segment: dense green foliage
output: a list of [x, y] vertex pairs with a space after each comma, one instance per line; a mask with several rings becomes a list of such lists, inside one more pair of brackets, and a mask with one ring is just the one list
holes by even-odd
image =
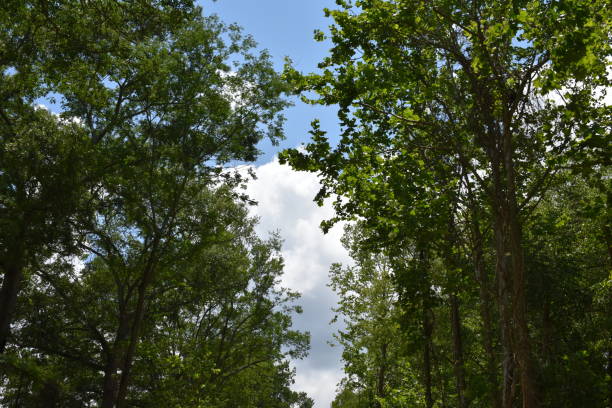
[[[459, 251], [462, 262], [458, 270], [449, 269], [444, 263], [444, 252], [432, 251], [428, 265], [422, 265], [417, 254], [408, 244], [399, 263], [379, 254], [381, 249], [363, 232], [356, 236], [352, 228], [346, 234], [346, 246], [359, 252], [352, 267], [334, 266], [331, 271], [332, 286], [340, 296], [339, 318], [346, 319], [346, 327], [338, 335], [338, 343], [344, 348], [345, 376], [333, 407], [425, 407], [424, 347], [430, 347], [433, 400], [440, 406], [456, 406], [458, 399], [455, 366], [455, 338], [453, 332], [453, 286], [448, 279], [460, 279], [459, 308], [461, 327], [461, 347], [466, 385], [464, 391], [469, 406], [488, 407], [492, 405], [489, 394], [501, 378], [499, 356], [501, 352], [496, 309], [488, 306], [492, 327], [487, 327], [481, 279], [474, 274], [474, 263], [468, 242], [463, 242]], [[587, 188], [583, 182], [568, 181], [559, 190], [549, 194], [539, 207], [536, 221], [527, 229], [526, 260], [529, 279], [528, 306], [533, 342], [537, 358], [539, 387], [543, 395], [542, 406], [580, 406], [607, 407], [609, 395], [608, 352], [610, 344], [610, 283], [607, 248], [602, 236], [603, 219], [590, 215], [588, 207], [602, 199], [601, 194]], [[427, 310], [431, 321], [430, 345], [424, 328], [423, 299], [417, 285], [426, 273], [431, 288]], [[484, 269], [494, 270], [494, 254], [489, 250], [484, 253]], [[488, 289], [492, 302], [495, 297], [493, 282], [488, 281]], [[492, 351], [493, 378], [487, 369]], [[381, 360], [381, 346], [385, 346], [388, 358]], [[377, 289], [391, 285], [391, 290], [383, 294]], [[369, 254], [368, 262], [363, 261], [365, 254]], [[340, 288], [336, 282], [347, 285]]]
[[[301, 310], [293, 303], [299, 295], [278, 287], [283, 268], [278, 236], [265, 241], [255, 235], [246, 207], [248, 199], [239, 189], [245, 177], [224, 167], [233, 161], [253, 161], [258, 155], [256, 144], [265, 137], [275, 142], [282, 137], [283, 84], [265, 52], [255, 53], [253, 39], [213, 17], [202, 17], [202, 10], [190, 1], [42, 1], [5, 1], [0, 14], [0, 267], [3, 276], [0, 294], [0, 405], [14, 407], [156, 406], [187, 407], [311, 407], [311, 399], [290, 389], [294, 374], [288, 359], [303, 357], [308, 350], [309, 335], [291, 329], [291, 315]], [[41, 101], [55, 105], [56, 114], [36, 104]]]
[[[515, 407], [604, 407], [612, 404], [612, 339], [610, 335], [610, 267], [612, 260], [610, 226], [610, 149], [611, 107], [603, 101], [610, 84], [611, 38], [611, 12], [605, 1], [559, 1], [337, 0], [338, 10], [325, 10], [333, 19], [329, 36], [334, 46], [319, 66], [321, 73], [304, 75], [287, 65], [285, 74], [307, 103], [337, 106], [341, 130], [337, 143], [314, 121], [311, 142], [302, 149], [286, 150], [280, 158], [296, 169], [319, 173], [322, 187], [315, 201], [332, 198], [336, 216], [322, 224], [324, 231], [339, 220], [358, 220], [360, 234], [348, 238], [357, 263], [356, 268], [332, 269], [332, 286], [341, 297], [339, 311], [346, 316], [348, 331], [340, 333], [347, 375], [334, 406]], [[388, 316], [375, 313], [378, 300], [371, 299], [372, 309], [354, 301], [354, 296], [368, 297], [360, 288], [384, 286], [387, 278], [372, 272], [383, 268], [393, 278], [395, 303]], [[400, 329], [388, 349], [403, 351], [393, 360], [381, 359], [379, 336], [399, 324]], [[326, 34], [317, 31], [315, 38], [322, 41]]]
[[[159, 272], [159, 280], [150, 296], [137, 354], [135, 358], [127, 404], [131, 406], [148, 406], [198, 407], [205, 406], [269, 406], [288, 407], [305, 400], [303, 396], [289, 390], [292, 374], [287, 365], [286, 357], [301, 358], [309, 347], [307, 335], [290, 330], [291, 312], [297, 309], [290, 304], [298, 295], [276, 287], [283, 265], [278, 253], [281, 244], [277, 238], [264, 242], [253, 234], [254, 221], [246, 218], [246, 210], [223, 191], [210, 191], [203, 204], [207, 204], [206, 217], [215, 223], [200, 223], [202, 244], [164, 263]], [[128, 289], [130, 279], [136, 279], [127, 271], [113, 272], [107, 259], [96, 257], [87, 262], [81, 272], [61, 258], [42, 266], [22, 293], [23, 304], [18, 305], [18, 329], [14, 334], [15, 352], [11, 367], [14, 373], [6, 384], [5, 402], [10, 406], [33, 406], [43, 398], [51, 406], [69, 407], [97, 406], [91, 402], [99, 401], [109, 356], [113, 353], [113, 341], [121, 323], [120, 307], [122, 292]], [[117, 282], [123, 278], [129, 281], [126, 286]]]
[[317, 172], [322, 183], [316, 202], [331, 198], [336, 215], [321, 225], [326, 232], [337, 221], [350, 221], [343, 241], [355, 264], [331, 266], [329, 286], [339, 295], [336, 320], [344, 322], [335, 339], [343, 349], [344, 373], [333, 408], [459, 407], [526, 408], [612, 407], [612, 195], [610, 166], [612, 109], [605, 99], [611, 85], [612, 11], [606, 0], [337, 0], [338, 10], [324, 11], [333, 20], [328, 37], [334, 43], [318, 74], [303, 75], [288, 65], [282, 78], [273, 68], [267, 52], [255, 52], [255, 42], [238, 28], [204, 15], [192, 0], [5, 0], [0, 11], [0, 405], [10, 407], [237, 407], [310, 408], [314, 401], [291, 388], [295, 374], [289, 362], [307, 355], [310, 335], [291, 329], [299, 294], [279, 286], [283, 267], [280, 237], [258, 238], [242, 189], [248, 178], [230, 166], [256, 160], [261, 139], [281, 140], [286, 91], [290, 88], [306, 102], [336, 107], [342, 133], [331, 139], [315, 120], [309, 145], [283, 152], [280, 159], [298, 170]]

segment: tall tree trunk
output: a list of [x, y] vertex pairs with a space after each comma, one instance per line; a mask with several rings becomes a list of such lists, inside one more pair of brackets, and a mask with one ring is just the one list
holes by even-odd
[[119, 383], [120, 375], [118, 371], [121, 365], [122, 359], [125, 353], [126, 343], [128, 339], [129, 329], [129, 323], [126, 311], [122, 308], [119, 315], [119, 327], [118, 327], [115, 340], [111, 349], [106, 357], [107, 361], [104, 374], [103, 394], [100, 408], [114, 408], [116, 402], [119, 389]]
[[539, 406], [530, 347], [526, 310], [525, 281], [525, 271], [522, 247], [522, 234], [518, 211], [512, 125], [516, 105], [515, 95], [503, 95], [501, 115], [495, 111], [496, 98], [487, 85], [488, 79], [484, 81], [472, 75], [472, 88], [478, 100], [478, 107], [474, 113], [477, 120], [473, 123], [477, 141], [485, 150], [490, 164], [492, 180], [492, 190], [488, 193], [494, 217], [493, 223], [496, 258], [496, 275], [498, 286], [503, 351], [504, 355], [503, 364], [502, 407], [511, 408], [512, 404], [515, 362], [519, 372], [523, 408], [535, 408]]
[[117, 397], [117, 408], [123, 408], [126, 403], [127, 392], [131, 376], [131, 370], [136, 352], [136, 348], [140, 338], [140, 332], [146, 309], [146, 293], [153, 278], [154, 268], [154, 255], [157, 245], [154, 245], [152, 253], [149, 258], [143, 274], [142, 280], [138, 288], [138, 297], [132, 326], [130, 331], [128, 347], [123, 362], [121, 377]]
[[453, 340], [453, 363], [456, 382], [458, 401], [458, 408], [467, 408], [467, 402], [465, 398], [465, 375], [461, 329], [461, 325], [459, 304], [459, 300], [454, 292], [450, 296], [451, 327]]
[[608, 338], [609, 344], [608, 348], [607, 365], [607, 372], [608, 376], [610, 379], [608, 383], [608, 406], [612, 408], [612, 337]]
[[544, 301], [542, 313], [541, 348], [541, 355], [543, 360], [548, 364], [552, 355], [551, 351], [551, 342], [554, 337], [554, 332], [553, 323], [551, 318], [550, 307], [550, 303], [551, 303], [549, 299], [545, 299]]
[[461, 263], [458, 257], [459, 252], [457, 233], [454, 220], [454, 216], [455, 208], [453, 208], [449, 222], [447, 238], [447, 244], [443, 250], [449, 280], [448, 286], [449, 296], [449, 300], [450, 322], [452, 338], [453, 366], [457, 396], [457, 404], [458, 408], [464, 408], [468, 405], [465, 396], [465, 374], [462, 339], [460, 314], [458, 293], [460, 289], [460, 279], [454, 276], [456, 271], [462, 271]]
[[611, 267], [612, 265], [612, 191], [608, 191], [606, 197], [606, 217], [604, 223], [603, 230], [607, 246], [608, 254]]
[[119, 376], [117, 372], [120, 365], [120, 358], [117, 352], [113, 352], [112, 355], [108, 356], [104, 372], [104, 378], [102, 394], [102, 398], [100, 406], [102, 408], [112, 408], [114, 407], [118, 390]]
[[45, 381], [43, 385], [36, 395], [33, 406], [35, 408], [53, 408], [60, 407], [61, 391], [61, 385], [54, 379], [50, 379]]
[[[10, 334], [10, 330], [15, 311], [17, 301], [17, 297], [23, 278], [23, 267], [19, 261], [15, 260], [11, 260], [4, 267], [4, 275], [1, 289], [0, 290], [0, 354], [4, 353]], [[13, 258], [19, 258], [23, 259], [20, 254], [11, 254]]]
[[423, 360], [423, 372], [425, 391], [426, 408], [433, 408], [432, 377], [432, 362], [431, 353], [432, 343], [433, 323], [431, 317], [431, 312], [428, 304], [424, 301], [423, 310], [423, 333], [424, 337]]
[[384, 342], [381, 347], [381, 359], [378, 371], [377, 386], [377, 396], [384, 399], [385, 393], [386, 374], [387, 364], [387, 355], [388, 343]]
[[497, 283], [502, 347], [503, 351], [502, 366], [502, 408], [513, 408], [514, 390], [514, 364], [512, 298], [512, 277], [510, 269], [511, 255], [507, 242], [507, 211], [505, 203], [505, 196], [501, 173], [501, 164], [499, 160], [498, 152], [492, 152], [491, 157], [491, 166], [494, 190], [492, 203], [494, 218], [493, 230], [496, 259], [496, 279]]
[[443, 370], [444, 364], [440, 362], [445, 360], [449, 358], [442, 357], [443, 351], [436, 350], [432, 342], [431, 346], [432, 366], [432, 371], [435, 375], [433, 381], [437, 388], [436, 389], [439, 401], [439, 405], [435, 400], [436, 406], [443, 408], [456, 408], [449, 403], [449, 395], [447, 385], [447, 378]]
[[509, 128], [509, 119], [505, 117], [503, 131], [495, 148], [489, 148], [494, 189], [492, 203], [495, 221], [494, 226], [496, 261], [496, 269], [498, 284], [500, 314], [502, 326], [502, 343], [504, 351], [502, 404], [504, 408], [511, 408], [513, 397], [516, 367], [519, 373], [523, 408], [536, 408], [538, 405], [530, 346], [526, 312], [525, 275], [521, 230], [516, 199], [516, 192], [512, 140]]
[[433, 312], [431, 309], [431, 284], [429, 278], [428, 261], [427, 250], [423, 247], [418, 251], [419, 261], [422, 277], [422, 318], [423, 340], [423, 377], [426, 405], [427, 408], [432, 408], [434, 403], [432, 388], [432, 370], [433, 366], [432, 362], [433, 330]]
[[494, 346], [494, 333], [493, 320], [491, 314], [492, 306], [489, 277], [484, 264], [483, 251], [483, 239], [479, 223], [476, 219], [475, 209], [472, 209], [472, 228], [473, 242], [472, 255], [475, 273], [479, 283], [480, 309], [483, 337], [483, 347], [486, 353], [488, 386], [491, 407], [496, 408], [501, 408], [501, 398], [499, 392], [499, 385], [497, 371], [497, 358]]
[[506, 125], [504, 135], [504, 156], [506, 175], [506, 199], [508, 220], [509, 243], [512, 265], [512, 292], [513, 319], [516, 326], [516, 358], [520, 371], [520, 379], [523, 408], [534, 408], [539, 407], [535, 380], [527, 320], [525, 284], [525, 274], [524, 255], [522, 245], [522, 230], [520, 225], [516, 195], [516, 186], [513, 155], [513, 149], [510, 131]]
[[[603, 228], [604, 235], [608, 252], [609, 267], [612, 269], [612, 213], [611, 209], [612, 205], [612, 191], [608, 191], [606, 197], [606, 216]], [[610, 336], [607, 354], [607, 366], [606, 370], [610, 380], [608, 383], [608, 407], [612, 407], [612, 336]]]
[[[513, 408], [513, 403], [514, 391], [513, 387], [514, 383], [514, 361], [513, 338], [512, 306], [510, 290], [509, 261], [504, 249], [506, 247], [498, 242], [504, 237], [496, 237], [497, 245], [497, 258], [496, 265], [498, 285], [499, 311], [501, 319], [501, 336], [503, 352], [502, 369], [503, 371], [502, 376], [503, 380], [502, 385], [502, 408]], [[496, 236], [501, 234], [496, 231]]]

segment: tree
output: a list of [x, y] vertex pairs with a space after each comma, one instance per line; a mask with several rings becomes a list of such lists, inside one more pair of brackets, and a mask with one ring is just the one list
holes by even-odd
[[[345, 378], [341, 386], [345, 393], [359, 394], [366, 406], [378, 406], [378, 402], [385, 397], [388, 390], [393, 388], [398, 381], [398, 365], [401, 360], [403, 345], [399, 328], [401, 314], [397, 304], [398, 298], [393, 283], [390, 261], [381, 255], [375, 255], [363, 248], [363, 232], [359, 226], [346, 227], [343, 243], [355, 261], [357, 265], [344, 267], [339, 264], [333, 265], [330, 271], [330, 286], [339, 296], [338, 308], [333, 309], [342, 319], [346, 326], [335, 335], [337, 342], [343, 349], [342, 357], [345, 363]], [[338, 402], [342, 406], [349, 406], [347, 402]]]
[[77, 124], [61, 120], [43, 109], [32, 108], [10, 121], [10, 125], [3, 128], [6, 132], [0, 142], [0, 159], [2, 166], [0, 173], [0, 242], [0, 267], [4, 272], [0, 294], [0, 351], [4, 351], [19, 290], [24, 279], [24, 270], [33, 263], [40, 262], [54, 253], [68, 253], [75, 250], [72, 232], [68, 220], [75, 212], [81, 194], [86, 192], [78, 179], [84, 170], [87, 154], [83, 147], [87, 144], [85, 131]]
[[[376, 231], [397, 233], [404, 230], [417, 231], [419, 210], [438, 204], [457, 178], [463, 178], [467, 188], [482, 196], [491, 218], [496, 259], [496, 277], [504, 356], [502, 390], [503, 407], [511, 407], [518, 384], [524, 408], [541, 405], [528, 323], [523, 230], [527, 215], [549, 188], [554, 175], [564, 167], [584, 168], [587, 163], [605, 163], [600, 154], [607, 134], [604, 125], [610, 108], [602, 105], [595, 87], [610, 84], [605, 72], [610, 51], [609, 11], [599, 2], [509, 2], [373, 1], [338, 1], [341, 10], [326, 11], [336, 22], [331, 28], [332, 54], [320, 64], [323, 74], [303, 76], [288, 66], [285, 74], [294, 82], [297, 92], [314, 91], [317, 96], [311, 102], [339, 106], [338, 116], [343, 128], [338, 145], [333, 147], [315, 122], [312, 132], [313, 141], [302, 150], [290, 150], [282, 158], [297, 169], [320, 172], [323, 186], [316, 200], [335, 195], [336, 219], [364, 217]], [[561, 103], [552, 102], [548, 96], [553, 91], [564, 95]], [[444, 177], [439, 167], [447, 165], [459, 170]], [[423, 223], [445, 220], [435, 216]]]
[[605, 196], [582, 178], [565, 172], [558, 180], [559, 184], [545, 196], [526, 232], [526, 264], [529, 271], [529, 283], [534, 289], [527, 301], [534, 314], [534, 342], [541, 366], [543, 386], [542, 398], [544, 406], [584, 406], [603, 407], [609, 404], [610, 398], [607, 394], [610, 384], [605, 373], [609, 366], [605, 361], [608, 354], [605, 350], [610, 347], [610, 322], [605, 320], [611, 305], [601, 297], [609, 280], [609, 264], [603, 232], [605, 221]]
[[[102, 407], [125, 406], [131, 388], [132, 372], [149, 307], [156, 302], [161, 275], [176, 258], [187, 258], [207, 244], [205, 230], [223, 220], [205, 218], [225, 215], [211, 211], [209, 193], [241, 197], [235, 189], [244, 178], [223, 168], [229, 161], [253, 161], [259, 153], [255, 145], [265, 136], [275, 142], [282, 137], [282, 110], [287, 104], [281, 96], [285, 86], [273, 69], [267, 52], [253, 53], [254, 41], [235, 26], [225, 26], [215, 17], [202, 17], [200, 8], [189, 2], [140, 2], [136, 4], [111, 1], [81, 2], [73, 1], [54, 4], [10, 2], [2, 18], [4, 41], [8, 46], [1, 59], [4, 91], [1, 155], [2, 161], [2, 250], [3, 286], [0, 296], [0, 348], [4, 351], [20, 287], [41, 279], [52, 285], [54, 268], [37, 277], [51, 258], [81, 256], [93, 265], [92, 277], [112, 293], [103, 329], [96, 318], [80, 322], [95, 336], [96, 348], [104, 358], [104, 384], [101, 400]], [[33, 106], [33, 101], [42, 97], [60, 104], [61, 112], [56, 116]], [[12, 356], [8, 356], [3, 367], [7, 372], [14, 369]], [[65, 294], [73, 290], [64, 279]], [[212, 186], [226, 184], [225, 189], [211, 190]], [[277, 363], [269, 369], [282, 370]], [[230, 57], [240, 60], [229, 65]]]
[[[302, 358], [308, 350], [308, 335], [291, 329], [291, 315], [301, 310], [294, 304], [299, 295], [277, 286], [283, 267], [278, 236], [263, 241], [254, 234], [255, 220], [248, 218], [245, 206], [232, 197], [231, 191], [220, 189], [201, 196], [200, 204], [206, 208], [205, 218], [193, 240], [177, 242], [172, 245], [184, 249], [170, 262], [162, 262], [154, 296], [148, 296], [148, 306], [133, 364], [126, 402], [135, 406], [212, 407], [246, 406], [308, 407], [309, 399], [304, 395], [290, 390], [294, 372], [288, 368], [287, 358]], [[31, 284], [24, 288], [28, 301], [21, 301], [18, 310], [19, 322], [15, 335], [20, 357], [11, 367], [3, 403], [29, 407], [46, 398], [47, 406], [96, 406], [104, 397], [108, 363], [117, 357], [116, 334], [123, 318], [117, 311], [125, 289], [102, 256], [87, 260], [83, 270], [77, 271], [73, 265], [61, 259], [41, 266]], [[128, 281], [136, 277], [124, 270], [122, 278]], [[48, 389], [54, 390], [54, 400], [48, 396]]]
[[[137, 41], [166, 35], [194, 11], [189, 2], [178, 2], [174, 9], [156, 3], [122, 4], [105, 1], [90, 3], [85, 7], [78, 1], [53, 3], [10, 1], [5, 4], [0, 18], [2, 50], [0, 55], [1, 87], [1, 140], [0, 151], [2, 155], [2, 227], [2, 256], [3, 284], [0, 293], [0, 351], [4, 351], [7, 342], [13, 311], [25, 270], [31, 262], [39, 262], [51, 253], [74, 250], [74, 244], [68, 220], [77, 210], [79, 199], [88, 188], [96, 185], [97, 159], [91, 153], [92, 147], [116, 132], [119, 122], [128, 121], [141, 113], [136, 107], [137, 95], [150, 86], [150, 78], [146, 80], [141, 66], [135, 70], [131, 80], [119, 74], [133, 57]], [[65, 107], [62, 117], [54, 119], [34, 105], [38, 99], [47, 96], [59, 100]], [[73, 109], [79, 103], [88, 109]]]
[[[6, 344], [14, 304], [27, 267], [58, 251], [74, 251], [82, 223], [96, 217], [95, 194], [108, 194], [115, 187], [108, 184], [134, 182], [147, 171], [126, 171], [127, 167], [144, 169], [150, 159], [174, 160], [174, 166], [185, 165], [183, 170], [213, 178], [210, 169], [232, 160], [253, 160], [257, 154], [256, 144], [264, 136], [276, 140], [282, 136], [282, 119], [278, 112], [287, 104], [279, 95], [285, 87], [272, 69], [266, 52], [256, 55], [250, 52], [255, 43], [249, 36], [241, 36], [237, 27], [223, 25], [214, 17], [204, 18], [191, 1], [126, 3], [113, 1], [47, 3], [10, 1], [2, 13], [2, 41], [6, 46], [0, 59], [2, 75], [2, 156], [13, 156], [16, 147], [34, 149], [23, 153], [33, 171], [26, 172], [23, 162], [14, 159], [2, 161], [2, 222], [7, 225], [2, 247], [7, 249], [1, 262], [4, 274], [3, 289], [0, 293], [0, 349]], [[45, 129], [34, 137], [25, 130], [44, 116], [32, 103], [43, 97], [61, 106], [55, 130], [49, 120], [39, 127]], [[45, 191], [68, 191], [72, 194], [54, 194], [51, 201], [47, 195], [42, 206], [40, 194]], [[240, 54], [242, 63], [230, 67], [227, 60]], [[63, 150], [52, 143], [65, 143]], [[78, 136], [66, 135], [69, 128]]]

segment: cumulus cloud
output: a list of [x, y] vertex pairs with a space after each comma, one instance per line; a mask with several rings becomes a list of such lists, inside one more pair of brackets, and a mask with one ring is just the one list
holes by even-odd
[[329, 265], [334, 262], [345, 262], [349, 259], [345, 249], [341, 246], [342, 225], [337, 225], [327, 234], [323, 234], [319, 227], [321, 221], [332, 217], [334, 211], [328, 206], [319, 207], [312, 201], [319, 189], [319, 184], [315, 174], [293, 171], [290, 167], [281, 165], [275, 159], [256, 168], [257, 179], [249, 183], [247, 189], [248, 195], [257, 201], [258, 205], [252, 208], [252, 212], [260, 218], [258, 233], [265, 236], [270, 232], [279, 230], [284, 241], [283, 252], [286, 266], [283, 285], [300, 291], [306, 295], [325, 286]]
[[296, 379], [296, 389], [306, 392], [315, 402], [315, 407], [330, 407], [334, 397], [336, 385], [340, 380], [342, 373], [340, 369], [328, 369], [306, 370], [298, 365]]
[[336, 305], [337, 297], [327, 286], [329, 266], [335, 262], [350, 263], [350, 257], [339, 241], [344, 227], [338, 224], [327, 234], [323, 234], [319, 227], [321, 221], [334, 215], [331, 206], [318, 207], [312, 200], [320, 186], [315, 174], [293, 171], [290, 167], [280, 165], [276, 159], [255, 168], [257, 179], [249, 183], [247, 189], [248, 195], [259, 203], [251, 209], [252, 213], [260, 218], [258, 233], [263, 237], [274, 231], [278, 231], [284, 240], [283, 255], [285, 262], [285, 272], [282, 285], [303, 293], [300, 302], [305, 312], [294, 319], [295, 328], [311, 332], [311, 351], [309, 357], [301, 361], [292, 362], [297, 371], [294, 388], [299, 391], [305, 391], [314, 399], [316, 408], [328, 408], [335, 395], [336, 386], [342, 375], [340, 356], [341, 349], [329, 347], [333, 332], [338, 328], [328, 325], [333, 315], [331, 308]]

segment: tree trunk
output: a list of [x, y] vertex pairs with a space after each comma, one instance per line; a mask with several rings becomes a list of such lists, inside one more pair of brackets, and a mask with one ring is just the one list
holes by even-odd
[[507, 206], [509, 240], [512, 265], [512, 292], [513, 319], [516, 326], [516, 358], [520, 371], [520, 380], [523, 404], [523, 408], [535, 408], [539, 406], [537, 395], [527, 320], [525, 284], [525, 272], [524, 257], [522, 245], [522, 230], [519, 220], [518, 207], [516, 199], [516, 188], [512, 142], [510, 132], [507, 127], [504, 136], [504, 157], [506, 173], [506, 190], [507, 196], [505, 202]]
[[487, 83], [489, 79], [483, 79], [472, 76], [472, 87], [474, 94], [478, 99], [478, 105], [474, 112], [475, 118], [474, 127], [477, 142], [484, 148], [490, 163], [492, 181], [492, 189], [489, 193], [489, 199], [494, 217], [493, 225], [496, 257], [496, 275], [498, 287], [503, 351], [504, 355], [503, 364], [502, 407], [512, 408], [514, 362], [519, 370], [523, 408], [535, 408], [539, 406], [535, 384], [526, 313], [525, 278], [525, 271], [522, 247], [522, 234], [518, 211], [512, 125], [516, 106], [515, 95], [504, 94], [501, 114], [495, 111], [495, 102], [499, 98], [494, 96]]
[[34, 408], [53, 408], [60, 407], [61, 387], [59, 383], [54, 379], [50, 379], [46, 381], [38, 393], [33, 404]]
[[452, 338], [453, 367], [457, 396], [457, 408], [465, 408], [467, 404], [465, 397], [465, 371], [464, 364], [459, 301], [457, 294], [460, 289], [460, 280], [455, 277], [455, 271], [462, 271], [461, 264], [457, 254], [459, 253], [457, 233], [454, 220], [454, 207], [453, 212], [449, 220], [448, 233], [446, 239], [448, 246], [443, 249], [445, 261], [449, 279], [448, 287], [449, 295], [449, 300], [450, 322]]
[[467, 408], [467, 402], [465, 398], [465, 374], [462, 343], [460, 314], [459, 305], [459, 301], [455, 293], [451, 293], [450, 298], [451, 326], [453, 341], [453, 361], [458, 400], [458, 408]]
[[[514, 381], [514, 360], [513, 337], [512, 300], [510, 291], [511, 281], [508, 257], [505, 252], [505, 246], [498, 241], [503, 241], [503, 237], [496, 237], [497, 245], [496, 251], [497, 255], [496, 268], [497, 272], [498, 288], [499, 308], [501, 320], [501, 336], [503, 352], [502, 371], [503, 369], [502, 396], [502, 408], [513, 408], [513, 403], [514, 391], [513, 387]], [[501, 233], [496, 231], [496, 235], [501, 235]]]
[[381, 359], [379, 368], [378, 372], [377, 387], [377, 396], [384, 399], [385, 394], [385, 390], [387, 359], [387, 355], [388, 343], [384, 342], [381, 347]]
[[102, 400], [100, 408], [113, 408], [117, 400], [119, 385], [120, 374], [118, 373], [125, 350], [126, 340], [127, 342], [129, 324], [126, 311], [122, 310], [119, 317], [119, 326], [117, 332], [115, 341], [112, 348], [107, 356], [107, 363], [105, 368], [103, 390]]
[[427, 408], [432, 408], [434, 403], [432, 388], [432, 350], [433, 343], [432, 339], [433, 329], [433, 319], [431, 307], [431, 284], [428, 275], [428, 264], [426, 249], [421, 248], [418, 252], [420, 267], [423, 279], [422, 284], [422, 311], [423, 345], [423, 377], [426, 405]]
[[432, 379], [432, 372], [431, 351], [432, 341], [433, 323], [430, 314], [429, 305], [424, 302], [423, 311], [423, 330], [424, 338], [423, 361], [424, 364], [423, 371], [425, 390], [426, 408], [433, 408]]
[[494, 190], [491, 203], [493, 207], [496, 260], [500, 312], [502, 331], [502, 343], [504, 351], [502, 404], [503, 408], [511, 408], [513, 403], [515, 366], [519, 372], [523, 408], [538, 408], [526, 313], [525, 276], [522, 246], [522, 234], [519, 219], [516, 195], [512, 140], [509, 128], [509, 119], [505, 117], [503, 133], [499, 135], [499, 143], [495, 143], [495, 147], [489, 149]]
[[551, 346], [551, 342], [554, 337], [554, 332], [553, 323], [551, 318], [550, 307], [550, 299], [545, 299], [542, 312], [541, 349], [541, 354], [542, 358], [546, 365], [550, 363], [552, 352]]
[[23, 267], [20, 263], [15, 261], [10, 263], [4, 267], [4, 276], [0, 293], [0, 354], [4, 353], [10, 334], [10, 330], [15, 311], [17, 301], [17, 297], [23, 278]]
[[[608, 354], [607, 361], [607, 370], [608, 377], [612, 379], [612, 336], [609, 340]], [[612, 408], [612, 381], [611, 379], [608, 383], [608, 406]]]
[[107, 358], [107, 362], [104, 373], [104, 379], [102, 396], [102, 400], [100, 406], [102, 408], [113, 408], [114, 406], [117, 394], [119, 378], [117, 371], [120, 364], [120, 360], [117, 353], [112, 353], [112, 355]]
[[510, 261], [511, 253], [508, 248], [507, 239], [507, 212], [505, 201], [504, 187], [502, 182], [498, 152], [492, 152], [491, 157], [491, 166], [494, 190], [492, 203], [494, 218], [493, 230], [496, 259], [496, 279], [497, 283], [502, 347], [503, 351], [502, 368], [502, 389], [501, 402], [503, 408], [512, 408], [514, 396], [514, 361], [513, 336], [512, 295], [511, 291], [512, 285], [512, 277], [510, 271]]
[[[154, 255], [150, 255], [149, 259], [145, 268], [141, 282], [138, 288], [138, 296], [135, 314], [129, 337], [129, 343], [123, 363], [122, 370], [117, 398], [117, 408], [123, 408], [125, 405], [133, 361], [136, 353], [136, 348], [140, 338], [140, 332], [146, 309], [146, 292], [153, 278], [154, 268]], [[156, 246], [155, 244], [152, 252], [155, 252]]]
[[[472, 226], [473, 244], [472, 255], [475, 273], [479, 283], [480, 309], [480, 313], [482, 322], [483, 342], [483, 347], [485, 351], [487, 360], [487, 375], [489, 383], [489, 395], [491, 407], [496, 408], [501, 408], [501, 400], [499, 392], [499, 385], [497, 373], [497, 359], [493, 342], [494, 336], [493, 320], [491, 315], [492, 305], [490, 290], [489, 276], [485, 268], [483, 256], [483, 239], [478, 221], [472, 220]], [[476, 218], [475, 209], [472, 209], [472, 218]]]

